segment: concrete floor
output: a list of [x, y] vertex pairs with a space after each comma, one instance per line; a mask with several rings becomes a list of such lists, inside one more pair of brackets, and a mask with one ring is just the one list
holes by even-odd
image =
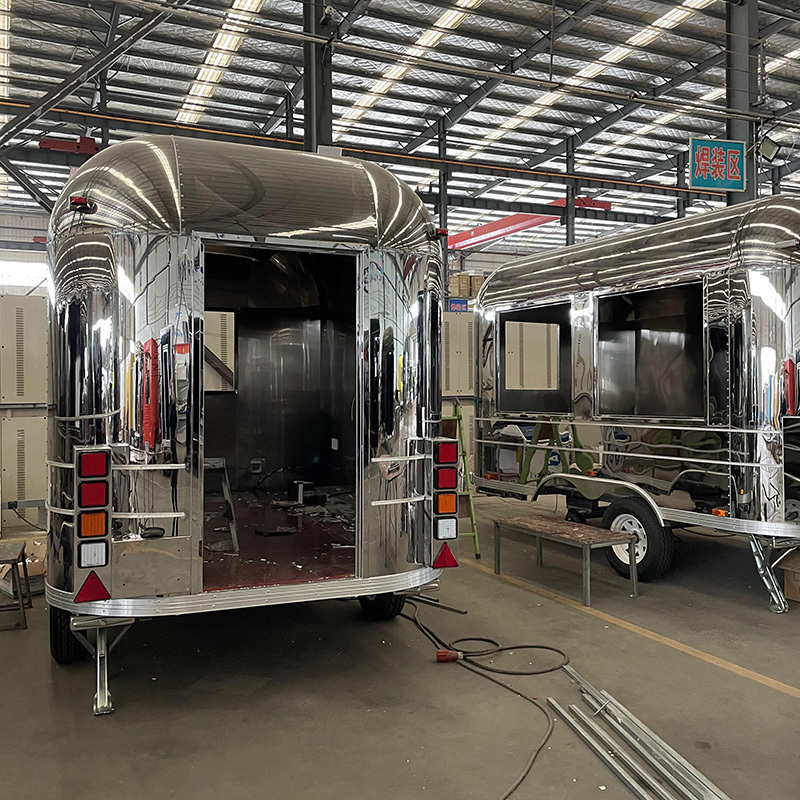
[[[490, 800], [503, 794], [543, 732], [544, 720], [529, 704], [452, 664], [436, 665], [431, 645], [404, 619], [381, 624], [364, 621], [355, 602], [333, 602], [219, 613], [137, 623], [112, 656], [112, 691], [117, 710], [109, 717], [92, 717], [93, 670], [90, 663], [60, 668], [49, 659], [46, 607], [37, 597], [27, 632], [0, 632], [0, 694], [4, 733], [0, 749], [1, 797], [32, 798], [244, 800], [272, 797], [323, 800], [407, 800], [426, 797]], [[443, 601], [470, 610], [466, 618], [424, 607], [420, 616], [449, 639], [469, 634], [495, 637], [506, 644], [549, 643], [567, 649], [574, 667], [597, 686], [606, 688], [736, 800], [790, 800], [800, 796], [796, 755], [800, 734], [800, 604], [783, 616], [770, 614], [747, 548], [735, 540], [682, 535], [673, 572], [659, 583], [644, 584], [640, 599], [628, 598], [626, 584], [595, 554], [592, 614], [580, 608], [579, 557], [573, 550], [545, 544], [545, 568], [534, 566], [532, 548], [505, 543], [503, 578], [491, 575], [491, 519], [526, 509], [518, 502], [483, 497], [478, 502], [484, 557], [477, 565], [468, 556], [469, 540], [460, 542], [463, 565], [445, 574], [440, 595]], [[576, 800], [596, 797], [611, 800], [632, 796], [561, 722], [516, 799]], [[550, 694], [564, 704], [580, 701], [577, 689], [562, 673], [513, 680], [518, 687], [543, 699]], [[507, 664], [547, 663], [547, 655], [523, 659], [517, 654], [506, 658]]]

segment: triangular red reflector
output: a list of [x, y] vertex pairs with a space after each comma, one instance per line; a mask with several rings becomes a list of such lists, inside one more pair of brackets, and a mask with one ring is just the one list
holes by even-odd
[[75, 598], [75, 603], [105, 600], [110, 599], [110, 594], [95, 571], [91, 571]]
[[441, 548], [433, 563], [433, 568], [440, 568], [457, 567], [458, 563], [447, 543], [445, 541]]

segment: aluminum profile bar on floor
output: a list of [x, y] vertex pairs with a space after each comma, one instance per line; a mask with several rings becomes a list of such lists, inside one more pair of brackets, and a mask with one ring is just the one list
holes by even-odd
[[126, 34], [104, 48], [94, 57], [75, 71], [31, 106], [7, 122], [0, 130], [0, 147], [5, 145], [28, 126], [71, 94], [84, 83], [109, 67], [135, 43], [145, 37], [155, 28], [170, 17], [173, 10], [189, 4], [190, 0], [171, 0], [164, 10], [152, 13], [143, 19]]
[[695, 786], [703, 798], [710, 798], [714, 800], [732, 800], [726, 794], [644, 724], [624, 706], [605, 690], [601, 690], [601, 694], [607, 702], [605, 709], [606, 714], [614, 712], [626, 727], [630, 729], [651, 753], [664, 759], [668, 769], [679, 779], [688, 784]]
[[569, 710], [580, 723], [605, 747], [606, 751], [610, 753], [630, 771], [661, 800], [677, 800], [676, 796], [651, 775], [631, 756], [604, 730], [592, 719], [587, 716], [577, 705], [570, 705]]
[[630, 771], [624, 767], [609, 753], [604, 745], [595, 738], [589, 730], [582, 725], [558, 703], [552, 698], [548, 698], [547, 703], [570, 728], [600, 759], [639, 800], [656, 800], [655, 796], [641, 785]]

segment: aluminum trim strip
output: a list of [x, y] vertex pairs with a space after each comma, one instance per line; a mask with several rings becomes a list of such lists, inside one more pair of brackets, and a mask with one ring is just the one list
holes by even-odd
[[416, 454], [418, 455], [398, 456], [381, 456], [370, 459], [371, 463], [381, 463], [402, 462], [423, 460], [432, 456], [421, 454]]
[[[589, 420], [576, 420], [567, 416], [560, 418], [512, 417], [496, 417], [475, 417], [475, 422], [506, 423], [521, 423], [526, 425], [545, 424], [560, 424], [582, 426], [643, 429], [687, 431], [685, 430], [720, 433], [757, 435], [755, 434], [774, 433], [774, 429], [759, 430], [736, 428], [721, 426], [664, 424], [652, 423], [638, 423], [632, 422], [627, 419], [620, 421], [613, 421], [607, 418], [601, 418]], [[685, 420], [692, 423], [694, 418]]]
[[[562, 450], [566, 452], [582, 452], [600, 455], [608, 455], [629, 458], [676, 461], [727, 467], [761, 467], [761, 464], [753, 462], [717, 460], [699, 458], [691, 456], [669, 456], [663, 455], [631, 452], [619, 450], [593, 449], [577, 448], [556, 444], [541, 445], [524, 442], [504, 441], [477, 439], [477, 443], [506, 447], [513, 447], [528, 448], [538, 450]], [[675, 445], [667, 445], [673, 449], [677, 449]]]
[[280, 604], [352, 597], [390, 592], [398, 592], [428, 584], [440, 576], [441, 570], [425, 567], [409, 572], [369, 578], [354, 578], [320, 581], [305, 584], [235, 589], [180, 596], [107, 600], [76, 604], [72, 594], [55, 588], [45, 581], [45, 594], [48, 603], [71, 613], [84, 615], [91, 614], [104, 617], [139, 617], [168, 616]]
[[412, 497], [384, 500], [371, 501], [371, 506], [376, 506], [399, 505], [409, 503], [415, 503], [429, 499], [423, 495], [412, 496]]
[[72, 416], [55, 416], [52, 418], [56, 421], [63, 422], [100, 419], [105, 419], [109, 417], [119, 415], [120, 413], [120, 408], [112, 411], [99, 414], [95, 414]]
[[509, 493], [522, 494], [533, 496], [536, 492], [536, 486], [525, 486], [505, 481], [488, 479], [476, 476], [472, 474], [471, 479], [473, 484], [478, 487], [490, 488]]
[[56, 513], [61, 515], [74, 516], [77, 510], [73, 509], [67, 509], [53, 506], [48, 503], [45, 503], [45, 507], [48, 512]]
[[186, 512], [111, 512], [111, 517], [119, 519], [182, 519], [186, 518]]
[[168, 463], [166, 464], [112, 464], [112, 471], [154, 470], [156, 471], [177, 470], [186, 470], [186, 464], [174, 464]]
[[692, 526], [701, 526], [728, 532], [766, 537], [773, 537], [796, 540], [800, 538], [800, 525], [795, 523], [777, 522], [769, 522], [721, 517], [678, 509], [659, 507], [664, 519]]

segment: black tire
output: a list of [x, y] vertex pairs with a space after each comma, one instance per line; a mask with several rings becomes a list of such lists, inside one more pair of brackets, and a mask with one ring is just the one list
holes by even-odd
[[[624, 529], [623, 525], [627, 523], [629, 527], [637, 527], [630, 519], [638, 520], [639, 535], [645, 549], [641, 559], [637, 556], [637, 566], [638, 578], [644, 581], [656, 580], [666, 574], [670, 567], [674, 556], [674, 538], [671, 532], [660, 524], [653, 510], [644, 503], [633, 499], [622, 499], [614, 502], [605, 510], [602, 521], [604, 528], [615, 529]], [[626, 577], [630, 576], [630, 566], [626, 550], [624, 559], [612, 547], [604, 548], [610, 564], [620, 574]]]
[[51, 657], [60, 665], [71, 664], [81, 660], [86, 656], [86, 651], [70, 630], [70, 620], [72, 615], [68, 612], [54, 606], [49, 605], [49, 632]]
[[405, 597], [402, 595], [398, 595], [390, 593], [384, 593], [371, 596], [365, 596], [359, 597], [359, 601], [366, 616], [370, 619], [376, 621], [384, 621], [392, 619], [401, 613], [405, 604]]

